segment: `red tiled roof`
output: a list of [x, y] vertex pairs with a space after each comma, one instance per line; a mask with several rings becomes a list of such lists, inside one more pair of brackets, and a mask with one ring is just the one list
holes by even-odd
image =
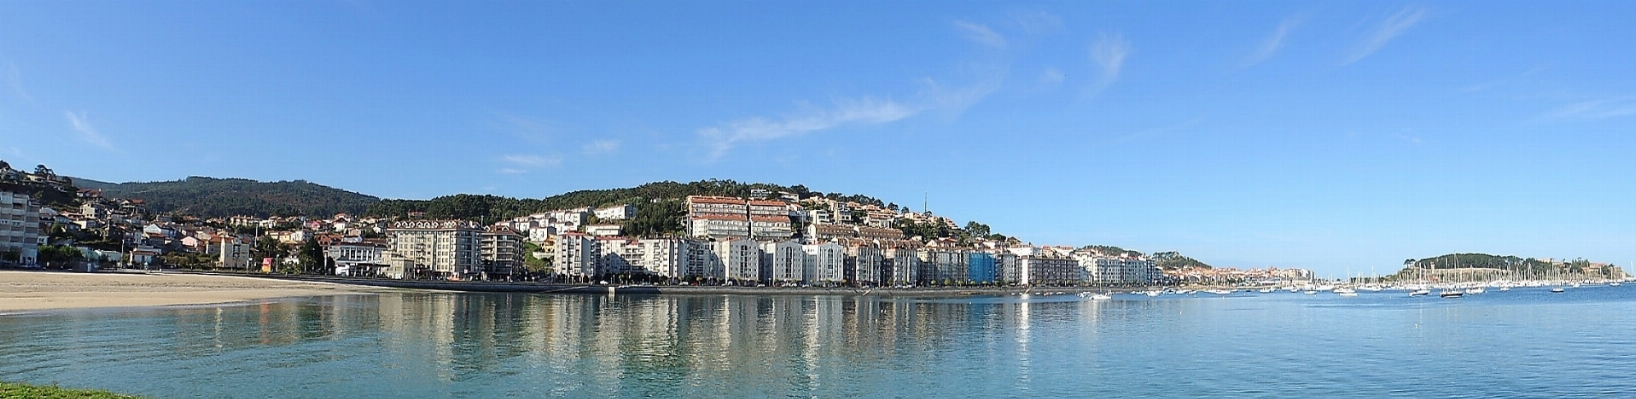
[[729, 204], [742, 205], [746, 203], [745, 199], [730, 197], [704, 196], [689, 196], [686, 200], [690, 203], [706, 203]]

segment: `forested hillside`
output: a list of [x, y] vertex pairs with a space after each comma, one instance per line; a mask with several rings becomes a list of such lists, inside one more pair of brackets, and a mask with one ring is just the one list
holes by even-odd
[[755, 189], [762, 189], [774, 193], [781, 191], [791, 192], [805, 197], [815, 195], [838, 200], [885, 206], [879, 199], [860, 195], [827, 194], [814, 192], [801, 185], [789, 186], [761, 183], [742, 183], [731, 180], [707, 180], [686, 183], [668, 181], [649, 183], [631, 188], [574, 191], [541, 199], [520, 199], [500, 196], [463, 194], [439, 197], [429, 200], [383, 200], [369, 206], [366, 215], [382, 217], [399, 217], [411, 212], [425, 212], [428, 218], [441, 219], [445, 218], [474, 220], [487, 223], [550, 210], [629, 204], [638, 206], [638, 215], [658, 214], [679, 215], [684, 212], [679, 202], [689, 195], [708, 195], [746, 197]]
[[302, 180], [271, 182], [262, 182], [245, 179], [221, 179], [205, 177], [190, 177], [185, 180], [157, 182], [110, 183], [76, 177], [75, 182], [78, 187], [86, 189], [102, 189], [105, 197], [145, 200], [149, 211], [157, 213], [179, 213], [210, 217], [223, 217], [237, 215], [250, 215], [263, 217], [275, 215], [294, 215], [327, 216], [339, 213], [362, 213], [379, 198], [316, 184]]

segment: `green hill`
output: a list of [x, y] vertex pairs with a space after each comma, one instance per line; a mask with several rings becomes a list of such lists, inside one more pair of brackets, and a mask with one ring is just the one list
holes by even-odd
[[1399, 278], [1413, 278], [1418, 276], [1419, 270], [1423, 269], [1436, 273], [1457, 269], [1463, 270], [1461, 273], [1475, 269], [1487, 269], [1492, 271], [1488, 274], [1499, 274], [1507, 276], [1542, 277], [1557, 276], [1622, 278], [1625, 274], [1621, 268], [1611, 265], [1604, 267], [1585, 259], [1563, 259], [1551, 261], [1513, 256], [1504, 256], [1479, 253], [1452, 253], [1429, 258], [1405, 260], [1405, 268], [1393, 275]]
[[381, 201], [375, 197], [299, 180], [292, 181], [262, 182], [246, 179], [221, 179], [205, 177], [190, 177], [184, 180], [155, 182], [111, 183], [79, 178], [75, 179], [76, 186], [85, 189], [102, 189], [105, 197], [145, 200], [149, 212], [190, 214], [206, 217], [223, 217], [237, 215], [269, 216], [274, 215], [294, 215], [327, 216], [339, 213], [361, 214], [372, 204]]
[[681, 232], [685, 208], [683, 202], [688, 195], [706, 195], [748, 197], [754, 190], [765, 190], [775, 194], [781, 191], [794, 193], [802, 197], [817, 196], [880, 206], [890, 206], [878, 199], [866, 196], [814, 192], [802, 185], [788, 186], [763, 183], [742, 183], [730, 180], [712, 180], [685, 183], [669, 181], [649, 183], [630, 188], [623, 188], [575, 191], [539, 199], [520, 199], [500, 196], [463, 194], [439, 197], [428, 200], [384, 200], [371, 204], [364, 215], [381, 217], [400, 217], [412, 212], [424, 212], [429, 219], [464, 219], [489, 223], [539, 212], [580, 207], [597, 207], [628, 204], [637, 207], [637, 218], [625, 222], [626, 235], [655, 236]]

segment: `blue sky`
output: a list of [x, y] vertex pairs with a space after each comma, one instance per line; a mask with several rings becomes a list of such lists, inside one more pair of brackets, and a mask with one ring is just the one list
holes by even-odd
[[572, 190], [715, 178], [806, 185], [816, 190], [868, 194], [919, 209], [925, 195], [936, 213], [984, 223], [1037, 244], [1110, 244], [1147, 251], [1175, 250], [1224, 267], [1309, 267], [1327, 275], [1394, 270], [1404, 259], [1461, 251], [1630, 263], [1636, 259], [1636, 28], [1636, 3], [1608, 2], [417, 2], [0, 1], [0, 159], [107, 181], [172, 180], [192, 175], [311, 181], [387, 198], [426, 198], [463, 192], [538, 198]]

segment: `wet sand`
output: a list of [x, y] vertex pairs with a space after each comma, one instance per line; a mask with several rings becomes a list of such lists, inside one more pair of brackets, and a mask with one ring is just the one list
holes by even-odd
[[0, 271], [0, 314], [47, 310], [119, 307], [136, 307], [213, 304], [288, 297], [379, 293], [385, 289], [317, 282], [290, 281], [247, 277], [183, 274], [84, 273], [30, 271]]

